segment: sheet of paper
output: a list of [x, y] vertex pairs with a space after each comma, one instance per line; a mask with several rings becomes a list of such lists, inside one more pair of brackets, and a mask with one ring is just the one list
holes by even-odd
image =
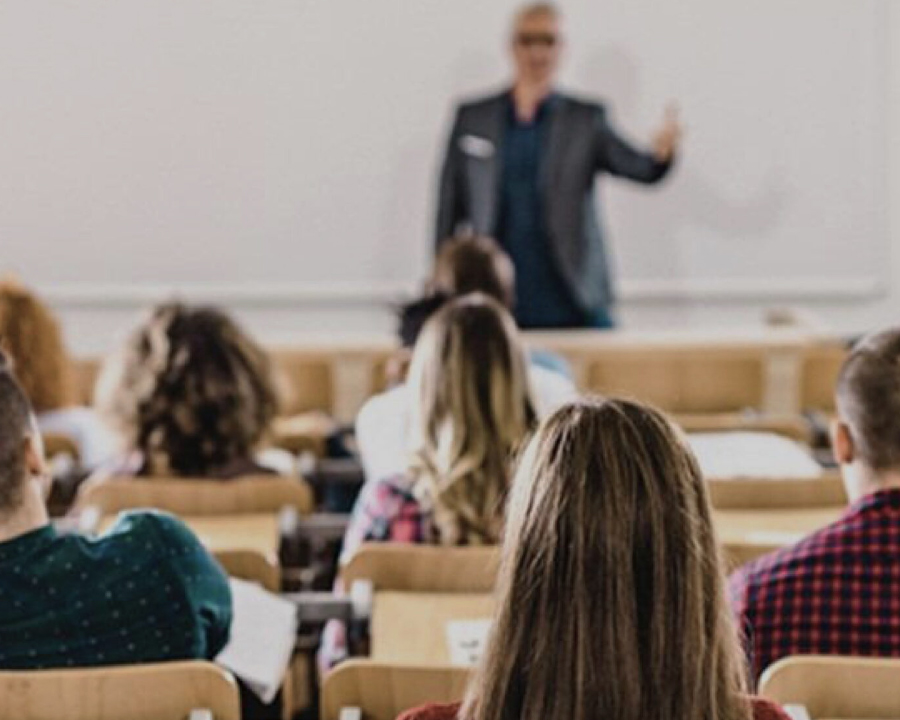
[[256, 584], [232, 578], [230, 584], [233, 600], [233, 618], [229, 642], [215, 660], [241, 679], [266, 703], [271, 703], [280, 688], [293, 652], [297, 630], [297, 612], [294, 604], [266, 591]]
[[492, 621], [488, 619], [481, 620], [457, 620], [449, 621], [446, 625], [447, 640], [451, 664], [459, 666], [472, 666], [478, 663], [483, 653]]
[[783, 707], [786, 714], [793, 720], [811, 720], [806, 707], [802, 705], [788, 704]]
[[759, 432], [717, 432], [713, 433], [692, 433], [688, 436], [690, 444], [697, 458], [704, 476], [710, 478], [815, 478], [822, 475], [822, 469], [805, 446], [797, 442], [773, 433]]

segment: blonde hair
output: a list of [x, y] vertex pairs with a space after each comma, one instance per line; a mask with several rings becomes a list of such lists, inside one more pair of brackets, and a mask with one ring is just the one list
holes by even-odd
[[0, 348], [9, 355], [15, 376], [36, 412], [50, 411], [69, 406], [73, 399], [70, 365], [59, 324], [52, 311], [33, 293], [16, 281], [7, 279], [0, 282]]
[[513, 320], [499, 303], [485, 295], [475, 294], [452, 300], [429, 320], [415, 346], [408, 380], [412, 402], [411, 424], [413, 455], [410, 471], [415, 495], [426, 508], [432, 510], [436, 540], [443, 544], [485, 544], [499, 541], [512, 455], [537, 421], [527, 376], [527, 365]]
[[511, 492], [498, 588], [498, 610], [484, 659], [473, 680], [461, 711], [460, 720], [750, 720], [750, 705], [744, 694], [743, 658], [724, 595], [724, 584], [705, 486], [695, 459], [671, 424], [657, 411], [630, 401], [585, 401], [562, 408], [542, 424], [525, 452]]
[[139, 451], [143, 457], [142, 475], [208, 476], [234, 462], [248, 461], [277, 412], [277, 396], [270, 362], [264, 351], [229, 317], [215, 308], [190, 308], [175, 302], [159, 306], [104, 368], [97, 386], [97, 407], [118, 430], [128, 449]]

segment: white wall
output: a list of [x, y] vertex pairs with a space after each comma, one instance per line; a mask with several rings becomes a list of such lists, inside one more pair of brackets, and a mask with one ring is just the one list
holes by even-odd
[[[433, 177], [450, 98], [483, 88], [505, 77], [501, 40], [513, 2], [421, 0], [413, 13], [406, 1], [301, 3], [273, 0], [262, 9], [223, 0], [214, 13], [202, 2], [122, 4], [114, 0], [32, 2], [12, 0], [0, 6], [0, 89], [15, 101], [0, 117], [0, 270], [14, 270], [36, 284], [63, 313], [70, 343], [79, 352], [107, 349], [144, 307], [177, 288], [187, 299], [227, 303], [265, 339], [279, 343], [309, 332], [390, 330], [390, 303], [415, 285], [427, 261]], [[610, 230], [619, 264], [623, 322], [632, 328], [717, 326], [757, 323], [762, 309], [783, 303], [811, 308], [840, 331], [856, 331], [891, 321], [900, 303], [900, 167], [900, 6], [890, 0], [869, 0], [853, 15], [842, 0], [734, 5], [702, 0], [661, 8], [649, 0], [628, 4], [573, 0], [562, 3], [569, 18], [570, 50], [564, 77], [570, 85], [610, 98], [622, 125], [635, 137], [647, 137], [668, 94], [681, 97], [689, 129], [684, 163], [669, 185], [655, 196], [624, 188], [607, 189]], [[746, 227], [690, 225], [704, 210], [703, 176], [721, 179], [718, 196], [748, 192], [740, 177], [761, 172], [757, 158], [801, 146], [780, 187]], [[822, 229], [809, 198], [830, 199], [859, 233], [859, 254], [837, 232], [827, 239], [828, 252], [815, 252]], [[753, 223], [799, 196], [795, 211], [779, 231], [754, 235]], [[780, 99], [763, 108], [768, 126], [753, 133], [744, 114], [758, 102]], [[789, 92], [808, 76], [809, 124]], [[656, 252], [650, 242], [656, 230], [673, 228], [673, 251]], [[841, 65], [827, 51], [841, 31], [853, 51]], [[395, 135], [375, 148], [361, 140], [371, 128]], [[888, 18], [881, 37], [869, 38], [872, 12]], [[716, 255], [717, 234], [747, 244]], [[802, 278], [800, 261], [813, 250], [815, 274]], [[836, 190], [835, 166], [847, 174], [847, 191]], [[814, 154], [821, 143], [822, 158], [843, 158], [831, 167]], [[774, 267], [771, 260], [783, 247], [786, 261]], [[727, 218], [728, 202], [709, 212]], [[349, 191], [359, 204], [334, 200]], [[833, 94], [834, 113], [820, 112]], [[778, 61], [788, 68], [777, 78]]]

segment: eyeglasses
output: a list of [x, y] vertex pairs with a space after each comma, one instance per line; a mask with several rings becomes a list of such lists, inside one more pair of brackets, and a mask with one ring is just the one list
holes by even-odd
[[552, 48], [558, 43], [558, 37], [551, 33], [518, 33], [515, 38], [516, 44], [526, 48], [534, 46], [542, 46], [546, 48]]

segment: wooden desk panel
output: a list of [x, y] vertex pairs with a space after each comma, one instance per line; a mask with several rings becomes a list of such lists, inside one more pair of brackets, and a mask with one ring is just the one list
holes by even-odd
[[492, 617], [494, 603], [492, 594], [388, 592], [376, 592], [370, 633], [371, 645], [371, 658], [376, 661], [420, 666], [447, 665], [450, 661], [446, 631], [447, 622], [455, 620], [478, 620]]
[[767, 553], [797, 542], [804, 537], [838, 519], [844, 510], [841, 506], [821, 508], [776, 510], [772, 509], [752, 510], [714, 510], [714, 520], [719, 538], [732, 568]]

